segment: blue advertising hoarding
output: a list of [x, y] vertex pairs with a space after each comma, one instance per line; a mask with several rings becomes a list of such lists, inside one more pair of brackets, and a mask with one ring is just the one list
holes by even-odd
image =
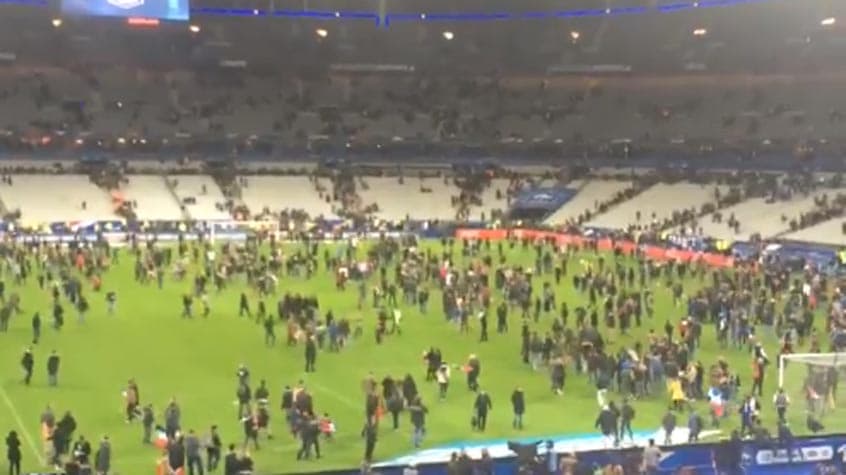
[[[834, 435], [823, 437], [798, 437], [788, 444], [782, 444], [777, 441], [763, 442], [744, 441], [740, 445], [741, 454], [739, 466], [716, 468], [714, 462], [714, 454], [720, 450], [721, 443], [689, 444], [661, 447], [662, 455], [656, 475], [677, 475], [681, 474], [710, 475], [846, 475], [846, 435]], [[631, 447], [617, 450], [598, 450], [579, 452], [578, 457], [582, 469], [589, 468], [588, 473], [608, 465], [621, 465], [624, 474], [640, 474], [643, 448]], [[515, 456], [494, 459], [493, 474], [502, 475], [519, 473]], [[447, 463], [416, 464], [419, 475], [448, 475]], [[540, 450], [539, 463], [530, 470], [524, 469], [523, 473], [542, 474], [559, 473], [550, 470], [544, 459], [549, 456]], [[379, 466], [379, 473], [383, 475], [400, 475], [408, 463], [400, 465]], [[359, 470], [324, 472], [333, 475], [346, 475], [359, 474]]]
[[189, 0], [62, 0], [62, 12], [69, 15], [139, 18], [146, 18], [164, 20], [172, 20], [187, 21], [190, 15]]

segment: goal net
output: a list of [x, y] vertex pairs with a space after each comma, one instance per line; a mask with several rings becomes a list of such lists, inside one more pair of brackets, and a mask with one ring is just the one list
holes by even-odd
[[[841, 433], [846, 431], [846, 371], [846, 353], [801, 353], [797, 354], [780, 355], [779, 364], [779, 387], [783, 388], [788, 400], [787, 419], [794, 433], [821, 432], [834, 432]], [[815, 426], [811, 420], [818, 422], [821, 426]], [[776, 396], [772, 396], [774, 406], [776, 403]]]

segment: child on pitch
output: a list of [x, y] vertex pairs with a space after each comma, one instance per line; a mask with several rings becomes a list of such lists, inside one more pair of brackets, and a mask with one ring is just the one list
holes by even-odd
[[336, 426], [334, 422], [331, 418], [328, 413], [324, 413], [319, 422], [319, 427], [321, 434], [323, 434], [326, 439], [331, 441], [336, 431]]

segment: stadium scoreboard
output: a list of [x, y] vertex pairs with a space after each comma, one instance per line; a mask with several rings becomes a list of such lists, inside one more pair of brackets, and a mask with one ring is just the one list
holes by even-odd
[[118, 18], [160, 20], [181, 21], [189, 21], [190, 13], [189, 0], [61, 0], [61, 10], [63, 14], [79, 16], [114, 17]]

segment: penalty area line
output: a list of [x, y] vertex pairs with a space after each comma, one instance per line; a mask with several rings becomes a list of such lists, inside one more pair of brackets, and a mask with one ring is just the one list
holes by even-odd
[[0, 384], [0, 395], [12, 416], [19, 427], [22, 435], [26, 443], [29, 447], [42, 467], [45, 466], [46, 462], [42, 454], [38, 449], [30, 433], [27, 429], [18, 411], [13, 403], [4, 387]]

